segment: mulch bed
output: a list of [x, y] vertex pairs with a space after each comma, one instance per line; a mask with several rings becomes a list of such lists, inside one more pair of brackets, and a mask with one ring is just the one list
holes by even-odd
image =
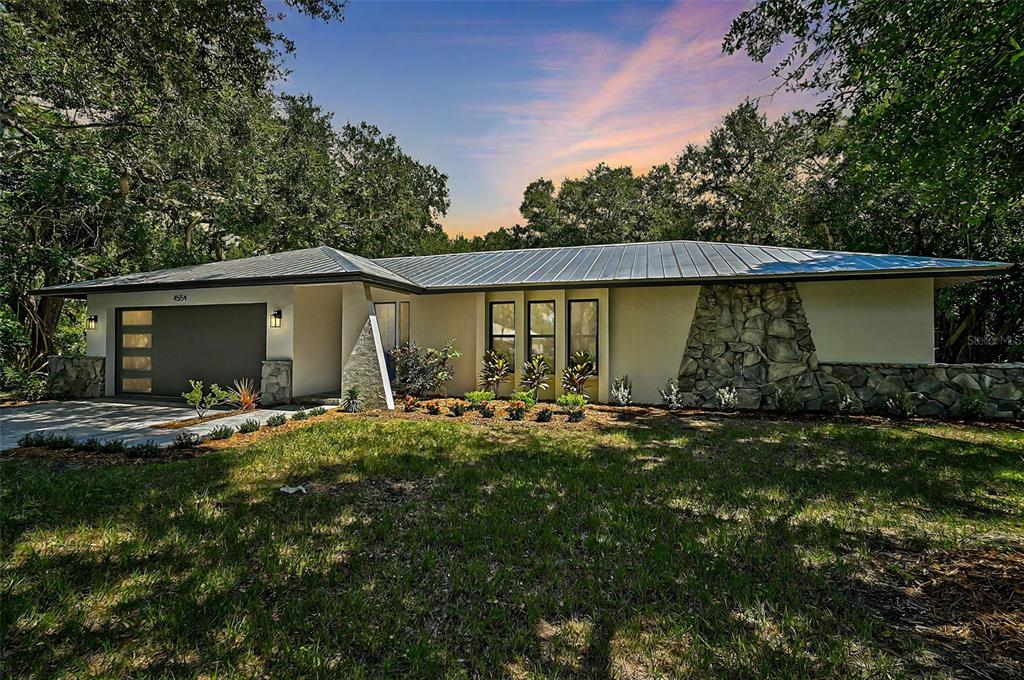
[[1024, 545], [998, 545], [954, 550], [906, 551], [889, 551], [879, 554], [866, 579], [854, 588], [854, 598], [887, 622], [897, 635], [892, 637], [919, 640], [938, 665], [954, 668], [969, 676], [987, 678], [1024, 678]]
[[233, 410], [231, 411], [219, 412], [199, 418], [198, 417], [161, 423], [154, 425], [154, 429], [168, 429], [173, 430], [225, 418], [244, 413], [242, 410]]

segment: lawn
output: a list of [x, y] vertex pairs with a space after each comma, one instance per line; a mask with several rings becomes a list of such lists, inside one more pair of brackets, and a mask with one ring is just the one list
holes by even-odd
[[[792, 677], [1010, 676], [1024, 669], [1024, 588], [1024, 431], [1007, 428], [873, 421], [811, 423], [639, 411], [612, 412], [589, 424], [471, 423], [454, 418], [326, 416], [302, 427], [186, 460], [92, 466], [21, 458], [2, 462], [2, 669], [7, 676], [144, 675], [265, 676]], [[307, 494], [281, 494], [285, 485], [304, 485]]]

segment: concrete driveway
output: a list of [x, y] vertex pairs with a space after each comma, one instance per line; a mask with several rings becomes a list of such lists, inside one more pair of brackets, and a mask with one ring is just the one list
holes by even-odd
[[128, 445], [152, 440], [161, 445], [171, 444], [179, 432], [190, 432], [204, 436], [214, 428], [224, 425], [235, 427], [252, 417], [263, 423], [275, 413], [290, 413], [299, 407], [285, 406], [278, 409], [264, 409], [213, 420], [200, 424], [173, 430], [154, 428], [159, 424], [194, 417], [194, 411], [188, 407], [169, 404], [99, 400], [47, 402], [18, 407], [0, 408], [0, 450], [16, 447], [18, 439], [26, 433], [44, 431], [70, 435], [78, 439], [96, 437], [102, 440], [121, 439]]

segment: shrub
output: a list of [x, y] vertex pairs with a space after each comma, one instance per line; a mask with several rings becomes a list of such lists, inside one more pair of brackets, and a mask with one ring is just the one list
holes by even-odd
[[553, 417], [553, 410], [548, 407], [542, 407], [537, 413], [537, 418], [536, 418], [538, 422], [550, 422]]
[[176, 449], [181, 449], [192, 448], [198, 445], [202, 442], [202, 437], [195, 433], [189, 432], [179, 432], [176, 436], [171, 446]]
[[495, 397], [495, 393], [490, 391], [481, 390], [467, 392], [465, 395], [466, 400], [467, 400], [472, 408], [477, 408], [484, 403], [493, 400]]
[[204, 394], [204, 382], [195, 380], [188, 380], [192, 390], [181, 395], [185, 400], [195, 411], [198, 418], [203, 418], [210, 408], [227, 402], [231, 396], [229, 392], [222, 389], [215, 383], [210, 386], [209, 392]]
[[76, 446], [77, 449], [82, 451], [97, 452], [101, 450], [102, 442], [96, 437], [89, 437], [78, 442]]
[[684, 399], [683, 393], [680, 389], [678, 379], [674, 378], [667, 381], [663, 389], [658, 390], [664, 405], [671, 409], [677, 409], [682, 408]]
[[532, 408], [537, 403], [533, 392], [524, 390], [525, 391], [513, 391], [509, 398], [510, 401], [521, 401], [525, 403], [528, 409]]
[[455, 375], [452, 360], [461, 357], [461, 353], [456, 349], [454, 340], [450, 340], [439, 349], [418, 347], [412, 343], [396, 347], [390, 354], [395, 376], [393, 383], [399, 390], [413, 396], [421, 397], [440, 392], [446, 393], [446, 385]]
[[125, 454], [134, 458], [147, 458], [155, 456], [160, 453], [160, 447], [154, 440], [148, 440], [138, 444], [127, 446], [124, 450]]
[[412, 412], [415, 410], [417, 402], [416, 398], [410, 395], [405, 395], [402, 400], [403, 408], [404, 412]]
[[579, 422], [584, 418], [587, 401], [585, 395], [577, 393], [566, 393], [557, 398], [556, 402], [563, 412], [566, 413], [570, 422]]
[[109, 454], [122, 453], [126, 450], [126, 446], [122, 440], [118, 439], [110, 439], [102, 442], [98, 451], [104, 453]]
[[300, 409], [292, 413], [291, 420], [296, 421], [301, 421], [309, 418], [311, 414], [309, 410], [304, 409]]
[[455, 417], [459, 417], [463, 416], [467, 408], [467, 402], [460, 400], [450, 400], [448, 403], [449, 414]]
[[439, 415], [441, 412], [441, 406], [439, 402], [435, 400], [422, 401], [422, 405], [428, 414], [433, 415]]
[[587, 382], [594, 374], [594, 363], [588, 352], [580, 351], [573, 354], [569, 361], [569, 365], [564, 368], [562, 374], [562, 386], [565, 391], [571, 393], [579, 394], [583, 393]]
[[47, 388], [46, 373], [39, 371], [33, 371], [13, 366], [5, 366], [0, 377], [0, 386], [18, 400], [33, 401], [38, 401], [46, 396]]
[[519, 400], [513, 400], [508, 402], [506, 410], [507, 410], [508, 420], [519, 421], [524, 419], [528, 409], [526, 402]]
[[614, 404], [621, 406], [626, 406], [632, 403], [632, 383], [627, 373], [613, 380], [610, 389], [611, 397]]
[[838, 396], [834, 406], [834, 409], [837, 414], [844, 415], [852, 414], [856, 408], [856, 402], [853, 394], [850, 388], [844, 384], [838, 385]]
[[284, 414], [278, 413], [272, 415], [267, 419], [266, 423], [267, 427], [278, 427], [286, 423], [287, 418]]
[[245, 434], [255, 432], [259, 430], [261, 426], [260, 422], [256, 419], [247, 419], [241, 423], [238, 428], [238, 432]]
[[803, 405], [797, 396], [792, 386], [787, 385], [777, 390], [775, 397], [775, 408], [785, 413], [794, 413], [802, 410]]
[[351, 385], [345, 390], [345, 394], [342, 406], [347, 412], [352, 413], [358, 412], [362, 405], [363, 401], [360, 393], [360, 389], [358, 385]]
[[493, 406], [490, 402], [482, 402], [478, 407], [479, 412], [482, 418], [492, 418], [495, 413]]
[[507, 381], [510, 377], [512, 373], [512, 367], [508, 358], [504, 355], [492, 350], [485, 353], [483, 359], [483, 365], [479, 377], [481, 387], [488, 388], [495, 393], [499, 392], [501, 384]]
[[309, 417], [314, 417], [321, 416], [327, 413], [327, 409], [321, 406], [306, 410]]
[[222, 440], [230, 438], [235, 432], [235, 430], [232, 426], [222, 425], [213, 429], [209, 434], [209, 438], [216, 440]]
[[915, 402], [907, 392], [899, 392], [894, 394], [886, 401], [885, 406], [886, 413], [895, 418], [908, 418], [914, 415], [915, 409]]
[[545, 357], [541, 355], [534, 356], [522, 365], [521, 374], [521, 380], [522, 384], [531, 395], [531, 405], [536, 402], [539, 397], [539, 391], [547, 389], [549, 386], [548, 378], [551, 373], [551, 368], [549, 363]]
[[969, 390], [963, 395], [957, 403], [955, 411], [957, 416], [964, 419], [975, 419], [985, 416], [988, 405], [988, 401], [983, 392], [979, 390]]
[[227, 391], [228, 393], [227, 401], [240, 411], [254, 410], [258, 404], [261, 394], [259, 390], [257, 389], [253, 380], [249, 378], [235, 379], [232, 389]]
[[738, 397], [736, 389], [731, 386], [726, 386], [716, 390], [715, 395], [716, 402], [721, 410], [730, 411], [735, 410], [738, 405]]
[[48, 432], [32, 432], [26, 434], [19, 438], [18, 443], [18, 447], [36, 447], [56, 449], [70, 449], [76, 447], [76, 441], [73, 436]]

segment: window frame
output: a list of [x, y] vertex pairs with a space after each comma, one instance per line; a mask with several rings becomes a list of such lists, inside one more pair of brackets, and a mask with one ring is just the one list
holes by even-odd
[[573, 353], [572, 348], [572, 307], [574, 303], [585, 303], [592, 302], [595, 306], [595, 314], [596, 326], [594, 336], [594, 354], [592, 358], [595, 374], [595, 378], [599, 365], [600, 341], [600, 301], [596, 298], [575, 298], [566, 300], [566, 365], [570, 364]]
[[[493, 342], [495, 338], [507, 339], [511, 338], [513, 350], [509, 361], [514, 365], [515, 363], [515, 351], [517, 339], [516, 335], [516, 304], [514, 300], [495, 300], [488, 303], [488, 316], [487, 320], [488, 324], [487, 328], [488, 332], [488, 351], [495, 351]], [[494, 334], [493, 312], [495, 305], [512, 305], [512, 334]]]
[[[378, 312], [378, 308], [387, 305], [393, 306], [394, 312], [393, 336], [392, 338], [394, 349], [407, 343], [402, 342], [402, 314], [404, 308], [406, 317], [406, 332], [408, 336], [407, 342], [411, 339], [411, 312], [408, 301], [396, 300], [373, 302], [375, 314], [378, 318], [378, 329], [380, 326], [380, 321]], [[387, 339], [382, 336], [382, 344], [388, 344]]]
[[[553, 299], [548, 300], [528, 300], [526, 305], [527, 309], [526, 320], [526, 360], [531, 361], [534, 355], [532, 348], [532, 342], [534, 338], [538, 338], [543, 339], [550, 338], [552, 342], [552, 355], [550, 358], [550, 375], [555, 375], [555, 364], [557, 356], [557, 301]], [[532, 318], [531, 307], [535, 304], [550, 304], [552, 311], [552, 330], [550, 334], [540, 334], [534, 335], [532, 332]]]

